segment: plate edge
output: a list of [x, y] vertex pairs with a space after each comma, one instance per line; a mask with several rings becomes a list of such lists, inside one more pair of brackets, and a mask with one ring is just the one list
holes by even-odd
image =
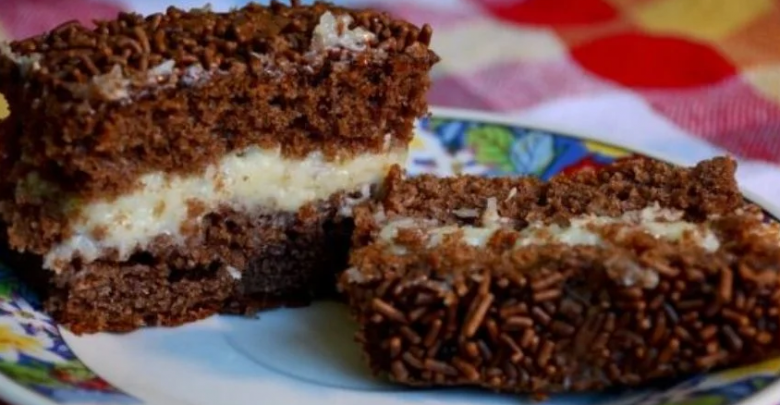
[[3, 389], [0, 392], [0, 400], [7, 402], [10, 405], [57, 405], [57, 404], [44, 396], [24, 386], [17, 383], [9, 377], [2, 373], [0, 373], [0, 385]]

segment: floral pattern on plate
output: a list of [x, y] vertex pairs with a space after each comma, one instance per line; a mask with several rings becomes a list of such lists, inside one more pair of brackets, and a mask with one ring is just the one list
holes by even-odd
[[[533, 175], [546, 179], [558, 174], [570, 173], [589, 167], [600, 167], [620, 159], [634, 157], [633, 153], [607, 145], [540, 130], [453, 118], [434, 117], [420, 122], [418, 133], [411, 146], [408, 169], [411, 174], [429, 173], [444, 176], [465, 173], [488, 176]], [[57, 326], [41, 309], [35, 294], [16, 278], [8, 268], [0, 266], [0, 372], [15, 383], [39, 394], [58, 404], [105, 405], [137, 404], [142, 402], [113, 387], [94, 373], [76, 357], [64, 341]], [[754, 395], [777, 380], [780, 369], [780, 359], [761, 364], [704, 376], [698, 376], [670, 388], [630, 394], [609, 403], [615, 405], [730, 405]]]
[[141, 402], [112, 387], [86, 367], [73, 353], [64, 342], [57, 327], [48, 315], [42, 311], [34, 293], [16, 279], [8, 268], [1, 266], [0, 271], [0, 372], [15, 382], [44, 396], [58, 403], [67, 404], [132, 404]]
[[411, 147], [411, 154], [408, 166], [411, 174], [430, 173], [440, 175], [467, 174], [490, 176], [523, 175], [534, 175], [546, 180], [557, 174], [574, 172], [587, 167], [598, 168], [618, 160], [635, 156], [630, 152], [607, 145], [534, 129], [455, 119], [434, 117], [421, 121], [421, 128]]

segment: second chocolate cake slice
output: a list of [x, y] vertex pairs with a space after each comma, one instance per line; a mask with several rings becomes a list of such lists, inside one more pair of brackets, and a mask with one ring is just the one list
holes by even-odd
[[[334, 271], [343, 269], [351, 224], [351, 206], [366, 198], [392, 165], [404, 163], [415, 119], [427, 113], [428, 72], [438, 58], [428, 47], [432, 32], [376, 12], [347, 10], [323, 3], [288, 6], [273, 2], [270, 7], [251, 5], [226, 13], [174, 10], [146, 17], [123, 13], [114, 21], [97, 21], [95, 29], [69, 22], [44, 35], [0, 45], [0, 91], [10, 104], [11, 116], [0, 123], [0, 208], [4, 236], [11, 249], [37, 259], [49, 281], [45, 305], [57, 321], [77, 332], [124, 331], [147, 325], [174, 325], [221, 311], [240, 312], [274, 304], [304, 301], [333, 286]], [[24, 276], [32, 274], [35, 265], [23, 269]]]
[[356, 247], [351, 256], [351, 266], [339, 280], [360, 326], [358, 337], [373, 370], [400, 383], [419, 386], [446, 385], [473, 385], [501, 391], [540, 394], [628, 386], [762, 360], [778, 353], [780, 310], [780, 227], [764, 221], [763, 212], [743, 201], [734, 178], [735, 162], [721, 157], [687, 169], [647, 160], [625, 161], [597, 172], [589, 171], [543, 183], [535, 179], [437, 178], [425, 176], [405, 180], [397, 169], [386, 181], [381, 199], [357, 209]]

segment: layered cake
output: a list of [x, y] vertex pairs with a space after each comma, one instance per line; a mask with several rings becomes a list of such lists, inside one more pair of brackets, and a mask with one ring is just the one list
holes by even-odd
[[721, 157], [686, 169], [643, 159], [622, 162], [600, 171], [588, 171], [544, 183], [531, 178], [420, 177], [405, 179], [399, 168], [391, 172], [378, 199], [355, 209], [355, 247], [350, 259], [351, 267], [340, 276], [339, 286], [348, 296], [352, 311], [360, 326], [358, 337], [373, 370], [399, 383], [417, 386], [477, 386], [500, 391], [540, 394], [631, 386], [769, 358], [780, 351], [780, 287], [780, 228], [742, 198], [735, 181], [735, 162]]
[[146, 17], [127, 13], [89, 28], [72, 21], [34, 38], [0, 44], [0, 89], [11, 110], [0, 126], [0, 210], [4, 238], [10, 249], [33, 259], [20, 273], [45, 275], [47, 311], [74, 332], [125, 331], [148, 325], [175, 325], [220, 311], [241, 313], [272, 305], [304, 302], [335, 285], [334, 272], [344, 268], [352, 222], [352, 206], [366, 199], [392, 166], [404, 162], [415, 119], [427, 113], [425, 94], [430, 84], [428, 72], [438, 58], [429, 48], [431, 28], [420, 28], [378, 12], [350, 10], [320, 3], [305, 7], [294, 2], [291, 6], [274, 3], [267, 7], [252, 4], [223, 14], [204, 9], [185, 11], [174, 9]]

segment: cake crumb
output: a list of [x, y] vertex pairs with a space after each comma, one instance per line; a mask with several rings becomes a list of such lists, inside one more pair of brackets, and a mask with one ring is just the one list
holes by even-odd
[[130, 81], [125, 78], [120, 65], [115, 65], [108, 74], [93, 77], [92, 81], [94, 87], [105, 99], [114, 101], [129, 98], [129, 87]]
[[167, 60], [150, 69], [147, 73], [148, 79], [151, 84], [155, 84], [174, 74], [175, 72], [175, 60]]
[[186, 86], [191, 87], [197, 86], [207, 81], [210, 77], [210, 72], [205, 69], [202, 65], [197, 63], [189, 66], [185, 69], [181, 78], [181, 83]]
[[87, 100], [97, 96], [108, 101], [120, 101], [130, 98], [130, 81], [124, 75], [121, 66], [117, 64], [106, 74], [94, 76], [89, 83], [71, 83], [67, 85], [73, 96], [78, 99]]
[[91, 233], [92, 237], [97, 241], [101, 241], [102, 240], [108, 235], [109, 231], [107, 226], [103, 225], [98, 225], [93, 228], [90, 233]]
[[619, 281], [626, 287], [632, 287], [637, 286], [646, 289], [653, 289], [657, 287], [660, 281], [658, 272], [650, 268], [643, 266], [628, 258], [624, 257], [614, 257], [607, 260], [605, 265], [610, 276]]
[[166, 203], [163, 199], [157, 202], [158, 203], [154, 206], [153, 213], [154, 217], [158, 218], [161, 217], [164, 212], [166, 208]]
[[16, 53], [11, 49], [10, 44], [6, 41], [0, 41], [0, 56], [4, 56], [12, 61], [16, 64], [23, 75], [25, 75], [32, 71], [36, 71], [40, 69], [40, 62], [43, 56], [39, 53], [33, 53], [29, 55], [23, 56]]
[[345, 195], [342, 201], [342, 203], [339, 209], [339, 214], [344, 217], [352, 217], [353, 213], [353, 208], [357, 205], [362, 203], [368, 200], [371, 196], [371, 184], [363, 184], [361, 188], [353, 193]]
[[188, 219], [196, 219], [200, 217], [208, 210], [208, 206], [202, 201], [195, 199], [190, 199], [186, 201], [187, 215]]
[[475, 218], [479, 217], [479, 212], [477, 209], [469, 208], [462, 208], [460, 209], [456, 209], [452, 211], [453, 215], [454, 215], [459, 218], [466, 219], [471, 218]]
[[231, 278], [235, 280], [241, 280], [242, 278], [242, 274], [239, 270], [232, 266], [227, 266], [226, 269]]
[[501, 218], [498, 211], [497, 200], [495, 197], [488, 197], [486, 207], [483, 213], [481, 220], [483, 226], [487, 227], [491, 227], [496, 226], [501, 222]]

